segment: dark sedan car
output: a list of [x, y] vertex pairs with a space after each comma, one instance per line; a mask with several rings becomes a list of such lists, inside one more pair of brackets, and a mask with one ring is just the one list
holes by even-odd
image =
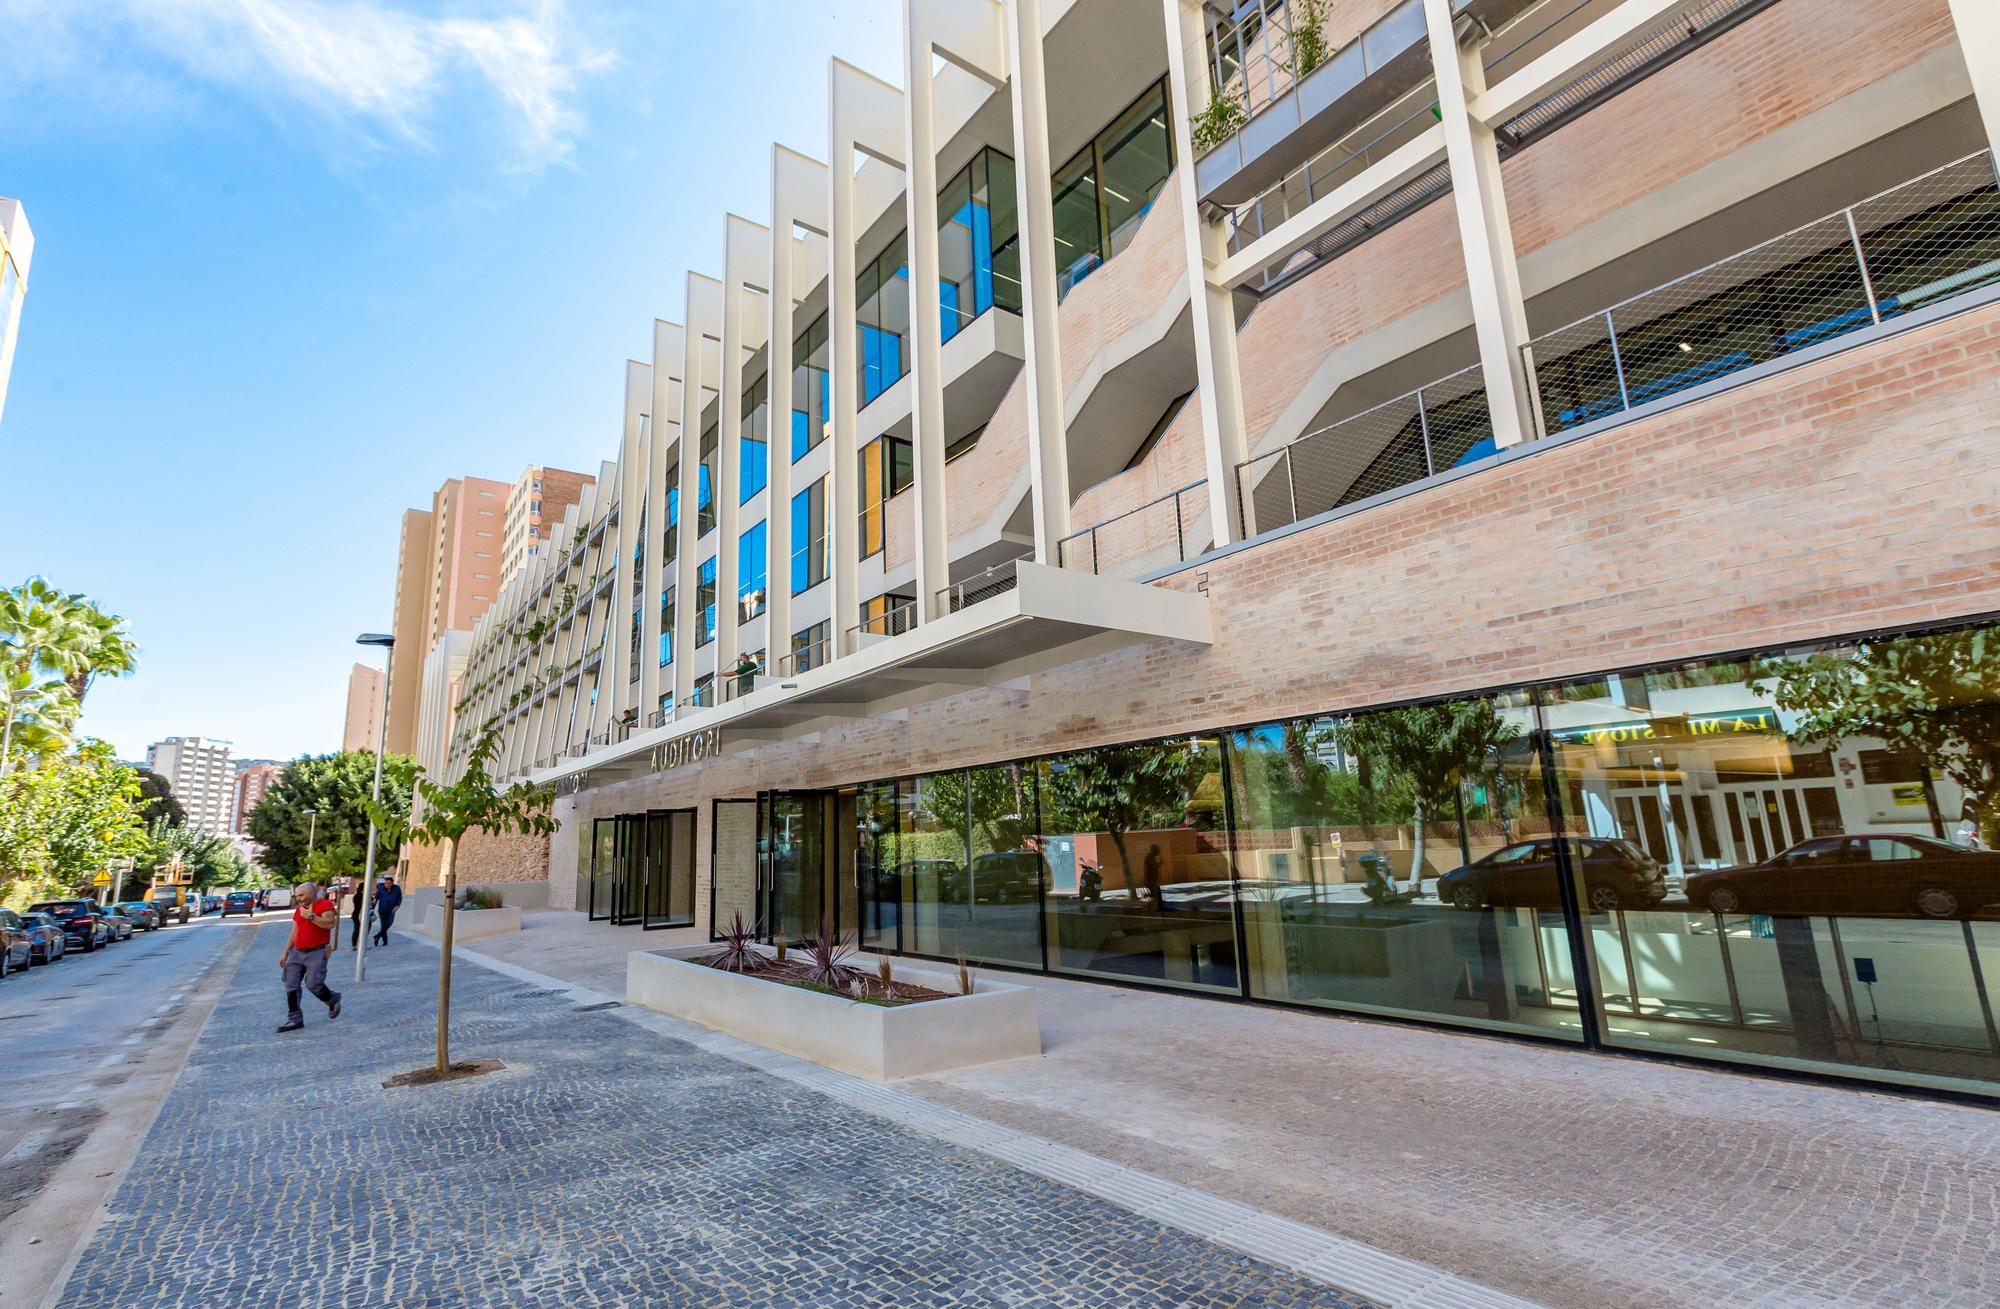
[[46, 964], [51, 963], [63, 957], [67, 947], [67, 936], [61, 923], [47, 913], [26, 912], [20, 915], [30, 934], [34, 961]]
[[100, 911], [100, 915], [111, 929], [113, 941], [121, 941], [131, 938], [137, 929], [136, 921], [117, 904], [104, 906]]
[[259, 908], [259, 894], [252, 891], [230, 891], [222, 901], [221, 914], [225, 918], [231, 915], [240, 913], [249, 916], [255, 916]]
[[[1438, 898], [1466, 911], [1498, 906], [1552, 909], [1560, 907], [1559, 872], [1555, 838], [1545, 837], [1510, 844], [1443, 875], [1437, 882]], [[1620, 839], [1565, 837], [1571, 864], [1583, 877], [1582, 905], [1587, 912], [1601, 913], [1654, 906], [1666, 897], [1666, 880], [1657, 862], [1629, 841]]]
[[119, 903], [116, 907], [133, 920], [135, 928], [150, 931], [159, 929], [164, 923], [163, 913], [150, 902], [142, 901], [128, 901]]
[[14, 911], [0, 908], [0, 979], [13, 971], [30, 967], [33, 961], [32, 939], [26, 923]]
[[29, 906], [29, 912], [47, 913], [62, 925], [69, 944], [88, 953], [112, 940], [112, 931], [94, 902], [82, 898], [39, 902]]
[[1864, 833], [1808, 839], [1760, 863], [1690, 875], [1685, 886], [1690, 903], [1718, 914], [1835, 915], [1961, 919], [2000, 902], [2000, 852], [1967, 849], [1928, 837], [1896, 833]]

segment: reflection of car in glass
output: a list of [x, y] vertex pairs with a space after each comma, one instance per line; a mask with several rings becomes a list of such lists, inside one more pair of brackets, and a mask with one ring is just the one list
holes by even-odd
[[953, 868], [944, 877], [945, 894], [941, 897], [949, 902], [990, 904], [1035, 902], [1039, 898], [1044, 867], [1039, 856], [1031, 851], [1001, 851], [974, 856], [969, 870]]
[[1918, 916], [1935, 919], [1963, 918], [2000, 901], [2000, 852], [1967, 850], [1933, 838], [1903, 834], [1859, 834], [1808, 839], [1760, 863], [1689, 875], [1685, 890], [1690, 903], [1718, 914], [1752, 913], [1814, 915]]
[[[1544, 837], [1510, 844], [1445, 874], [1436, 884], [1439, 899], [1466, 911], [1492, 906], [1560, 908], [1559, 873], [1555, 838]], [[1645, 908], [1659, 903], [1666, 895], [1665, 877], [1657, 862], [1628, 840], [1601, 838], [1566, 838], [1571, 862], [1583, 877], [1582, 906], [1590, 912], [1606, 913], [1625, 908]]]
[[963, 871], [958, 862], [942, 859], [915, 859], [900, 863], [884, 877], [884, 885], [894, 884], [903, 897], [914, 903], [931, 902], [953, 902], [954, 891], [962, 895]]

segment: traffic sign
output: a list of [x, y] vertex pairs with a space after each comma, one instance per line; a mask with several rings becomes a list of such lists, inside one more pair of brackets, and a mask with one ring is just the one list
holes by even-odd
[[93, 876], [93, 885], [102, 886], [107, 886], [111, 884], [112, 880], [112, 875], [108, 872], [99, 872]]

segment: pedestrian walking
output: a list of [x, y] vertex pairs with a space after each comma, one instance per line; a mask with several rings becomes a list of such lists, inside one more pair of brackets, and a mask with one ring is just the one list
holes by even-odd
[[358, 950], [363, 923], [365, 903], [365, 892], [361, 883], [355, 882], [350, 891], [351, 900], [350, 916], [351, 920], [350, 950]]
[[292, 926], [280, 963], [287, 998], [288, 1018], [277, 1030], [284, 1033], [304, 1027], [300, 989], [309, 990], [327, 1006], [329, 1019], [337, 1019], [341, 1009], [341, 996], [327, 987], [325, 979], [329, 944], [337, 931], [338, 919], [336, 904], [322, 895], [317, 885], [308, 881], [294, 890]]
[[376, 930], [372, 939], [374, 944], [386, 946], [388, 934], [396, 912], [403, 900], [403, 894], [391, 873], [384, 873], [377, 885], [374, 913]]

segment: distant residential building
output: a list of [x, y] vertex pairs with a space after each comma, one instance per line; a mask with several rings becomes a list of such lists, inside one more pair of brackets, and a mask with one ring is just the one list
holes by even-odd
[[414, 749], [419, 711], [421, 671], [430, 652], [446, 630], [468, 630], [497, 595], [502, 581], [501, 548], [510, 485], [488, 479], [468, 477], [447, 480], [434, 494], [431, 510], [406, 510], [402, 525], [396, 585], [386, 750], [407, 755]]
[[374, 751], [377, 747], [381, 708], [383, 670], [357, 662], [352, 667], [348, 684], [345, 717], [341, 747], [343, 751]]
[[419, 698], [420, 706], [414, 755], [432, 778], [443, 776], [456, 721], [456, 710], [465, 685], [464, 672], [472, 642], [471, 631], [453, 630], [444, 633], [424, 663]]
[[3, 411], [15, 349], [22, 304], [25, 297], [33, 248], [33, 235], [23, 208], [17, 200], [0, 197], [0, 411]]
[[186, 814], [188, 824], [212, 836], [225, 836], [234, 830], [232, 818], [235, 798], [235, 772], [231, 759], [232, 748], [228, 742], [196, 736], [168, 738], [148, 746], [146, 767], [166, 778]]
[[238, 770], [234, 778], [229, 830], [233, 834], [247, 834], [247, 821], [269, 788], [277, 782], [284, 772], [284, 765], [268, 763], [256, 763]]
[[529, 467], [520, 475], [507, 500], [502, 551], [502, 579], [510, 578], [528, 561], [538, 556], [542, 545], [547, 541], [553, 524], [560, 522], [565, 510], [578, 503], [585, 488], [594, 485], [593, 475], [555, 468]]

